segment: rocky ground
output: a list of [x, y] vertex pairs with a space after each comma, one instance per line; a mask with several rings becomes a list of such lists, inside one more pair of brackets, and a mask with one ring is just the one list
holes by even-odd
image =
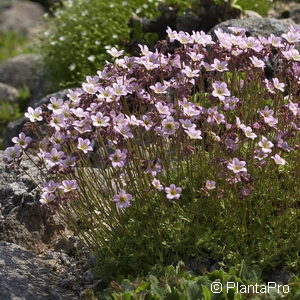
[[89, 255], [85, 248], [72, 233], [66, 230], [60, 219], [49, 214], [46, 209], [41, 208], [37, 201], [39, 196], [37, 186], [40, 181], [38, 171], [30, 160], [23, 161], [23, 170], [8, 170], [2, 161], [3, 151], [0, 151], [0, 296], [0, 300], [33, 300], [84, 299], [83, 294], [86, 289], [97, 289], [99, 282], [95, 281], [90, 269], [95, 265], [95, 258]]

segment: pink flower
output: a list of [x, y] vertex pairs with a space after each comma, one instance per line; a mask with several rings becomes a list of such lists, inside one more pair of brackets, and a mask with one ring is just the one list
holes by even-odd
[[117, 208], [122, 209], [130, 206], [131, 203], [130, 202], [132, 199], [133, 198], [132, 195], [126, 193], [125, 190], [122, 189], [118, 194], [114, 195], [114, 198], [113, 196], [112, 201], [116, 203]]
[[86, 93], [91, 94], [95, 94], [97, 92], [98, 88], [93, 84], [87, 83], [83, 83], [82, 86], [83, 89]]
[[107, 116], [102, 116], [104, 115], [100, 112], [97, 112], [96, 115], [92, 115], [91, 118], [93, 121], [93, 125], [96, 127], [105, 127], [109, 126], [109, 122], [110, 118]]
[[64, 116], [60, 114], [53, 114], [51, 120], [49, 124], [50, 126], [55, 128], [58, 132], [62, 127], [63, 129], [66, 125], [66, 124], [64, 120]]
[[156, 159], [154, 160], [150, 160], [148, 166], [146, 170], [146, 173], [153, 175], [151, 176], [156, 176], [157, 174], [158, 173], [162, 171], [161, 159], [160, 161], [160, 159]]
[[296, 116], [300, 113], [300, 109], [297, 103], [293, 103], [290, 99], [289, 101], [289, 106], [288, 104], [289, 110], [294, 114], [292, 115]]
[[232, 96], [227, 98], [223, 101], [224, 105], [224, 109], [225, 111], [230, 110], [234, 110], [236, 107], [236, 105], [239, 101], [240, 100], [236, 97]]
[[64, 168], [74, 167], [76, 165], [76, 161], [75, 157], [70, 156], [66, 156], [66, 158], [61, 161], [61, 166]]
[[147, 130], [145, 131], [149, 131], [152, 127], [153, 125], [153, 121], [152, 123], [151, 118], [145, 115], [142, 118], [141, 125]]
[[50, 153], [46, 153], [45, 156], [46, 164], [51, 167], [55, 166], [60, 164], [61, 160], [64, 156], [64, 152], [60, 151], [59, 152], [56, 148], [52, 148], [52, 149]]
[[287, 32], [289, 33], [283, 34], [282, 35], [282, 36], [287, 42], [293, 44], [291, 43], [296, 43], [300, 41], [300, 32], [298, 31], [294, 31], [295, 30], [291, 31]]
[[95, 76], [91, 77], [92, 76], [86, 76], [86, 79], [87, 83], [95, 85], [97, 85], [97, 84], [99, 81], [99, 76]]
[[55, 196], [53, 194], [49, 193], [45, 193], [47, 192], [44, 193], [43, 192], [39, 201], [40, 204], [42, 205], [46, 205], [50, 203], [55, 201]]
[[252, 128], [248, 126], [249, 127], [244, 128], [243, 130], [245, 134], [246, 137], [251, 139], [254, 140], [257, 136], [254, 132], [253, 134]]
[[272, 152], [272, 149], [271, 148], [275, 145], [270, 141], [269, 141], [263, 136], [261, 140], [258, 144], [259, 147], [261, 147], [261, 151], [264, 153], [268, 153]]
[[123, 56], [124, 50], [119, 51], [114, 47], [113, 47], [109, 50], [107, 50], [107, 53], [111, 55], [112, 57], [116, 58], [121, 56], [122, 54]]
[[204, 57], [204, 55], [203, 54], [199, 54], [196, 52], [189, 52], [188, 54], [192, 60], [193, 61], [195, 62], [198, 61], [202, 60]]
[[128, 91], [127, 93], [125, 86], [123, 85], [118, 84], [114, 83], [113, 82], [113, 86], [112, 90], [115, 96], [120, 97], [118, 96], [123, 96], [127, 95]]
[[219, 72], [223, 72], [228, 71], [227, 65], [229, 64], [225, 61], [221, 62], [220, 60], [216, 59], [214, 59], [214, 63], [211, 65], [213, 68], [215, 70]]
[[166, 94], [167, 92], [168, 86], [165, 85], [164, 87], [160, 82], [158, 82], [154, 85], [150, 86], [150, 90], [151, 89], [157, 94]]
[[182, 188], [178, 187], [177, 187], [173, 184], [169, 185], [171, 186], [165, 188], [165, 191], [167, 195], [168, 200], [179, 199], [182, 191]]
[[196, 126], [196, 125], [192, 123], [190, 119], [187, 119], [183, 120], [185, 119], [181, 119], [179, 120], [182, 125], [183, 128], [186, 129], [195, 128]]
[[278, 79], [279, 78], [274, 78], [272, 79], [274, 88], [275, 88], [283, 92], [284, 92], [285, 83], [284, 85], [284, 83], [280, 83]]
[[48, 109], [53, 111], [54, 112], [59, 112], [61, 109], [63, 105], [63, 100], [61, 99], [57, 99], [53, 97], [51, 97], [50, 100], [50, 104], [47, 105]]
[[48, 193], [54, 193], [58, 187], [60, 185], [52, 180], [51, 180], [47, 182], [46, 182], [42, 184], [41, 183], [41, 188], [43, 192]]
[[185, 66], [183, 70], [181, 71], [189, 78], [198, 77], [199, 75], [197, 74], [201, 71], [197, 69], [196, 70], [192, 70], [189, 66]]
[[205, 188], [208, 190], [212, 190], [216, 188], [216, 182], [212, 180], [207, 180], [205, 184]]
[[285, 165], [286, 163], [286, 162], [282, 157], [281, 159], [280, 155], [276, 154], [275, 155], [270, 157], [274, 160], [277, 165]]
[[86, 139], [78, 138], [78, 143], [77, 147], [80, 151], [81, 149], [85, 154], [89, 151], [92, 151], [93, 149], [91, 145], [91, 143], [89, 139]]
[[71, 101], [76, 102], [80, 100], [80, 97], [82, 93], [82, 91], [78, 90], [73, 91], [73, 90], [70, 89], [68, 90], [69, 94], [68, 92], [67, 96]]
[[244, 39], [244, 41], [246, 45], [247, 48], [252, 49], [257, 52], [260, 52], [262, 49], [263, 48], [260, 42], [257, 38], [252, 37], [248, 37]]
[[218, 98], [222, 101], [225, 100], [225, 96], [230, 96], [230, 92], [227, 87], [227, 84], [224, 82], [214, 82], [212, 85], [214, 90], [213, 90], [212, 94], [213, 96]]
[[30, 106], [25, 114], [25, 117], [29, 118], [29, 119], [31, 122], [42, 121], [43, 119], [41, 115], [42, 115], [42, 109], [39, 107], [35, 109], [34, 109], [31, 107]]
[[52, 135], [50, 139], [53, 144], [58, 145], [62, 144], [66, 137], [65, 135], [58, 131], [57, 131], [53, 134], [55, 135]]
[[186, 130], [185, 131], [190, 138], [193, 139], [202, 139], [201, 132], [201, 130], [197, 130], [194, 128], [188, 128], [190, 129]]
[[20, 157], [22, 153], [21, 147], [17, 145], [13, 146], [15, 147], [9, 147], [4, 150], [3, 156], [3, 160], [7, 162], [10, 162]]
[[273, 116], [274, 112], [274, 111], [268, 108], [268, 106], [265, 106], [265, 108], [259, 112], [261, 116], [265, 118], [269, 118]]
[[113, 168], [114, 167], [123, 167], [125, 165], [125, 161], [127, 156], [127, 151], [124, 149], [121, 153], [121, 150], [117, 149], [114, 153], [109, 156], [110, 161], [111, 160]]
[[233, 158], [231, 162], [229, 164], [228, 162], [227, 168], [231, 170], [236, 174], [242, 172], [247, 172], [247, 169], [245, 167], [246, 163], [245, 161], [241, 161], [237, 158]]
[[293, 49], [290, 49], [286, 51], [282, 51], [282, 53], [288, 60], [299, 61], [300, 61], [300, 55], [298, 50], [291, 48]]
[[265, 66], [265, 64], [261, 59], [260, 61], [257, 57], [253, 56], [251, 57], [250, 58], [250, 59], [254, 67], [258, 68], [262, 68], [262, 70]]
[[154, 180], [153, 178], [152, 184], [157, 190], [162, 191], [164, 189], [159, 180], [155, 178]]
[[186, 44], [191, 43], [193, 42], [193, 38], [191, 38], [189, 34], [185, 32], [181, 31], [177, 34], [177, 35], [176, 39], [182, 44]]
[[179, 123], [174, 121], [174, 118], [172, 117], [168, 117], [162, 121], [162, 131], [164, 135], [173, 135], [179, 127]]
[[107, 86], [109, 87], [103, 88], [100, 87], [99, 90], [98, 88], [99, 94], [97, 96], [97, 98], [103, 101], [104, 100], [108, 101], [106, 102], [111, 102], [113, 101], [114, 91], [111, 87]]
[[76, 190], [77, 188], [77, 184], [76, 180], [64, 180], [59, 187], [59, 188], [63, 190], [64, 193], [67, 193], [73, 190]]
[[198, 44], [199, 44], [205, 47], [206, 46], [211, 44], [215, 44], [216, 43], [212, 40], [212, 36], [202, 31], [201, 32], [197, 32], [193, 31], [191, 37], [197, 45]]
[[283, 47], [282, 40], [281, 38], [276, 36], [273, 34], [272, 33], [268, 39], [268, 42], [273, 46], [277, 48]]
[[32, 138], [30, 137], [25, 137], [27, 136], [23, 133], [25, 132], [21, 132], [18, 137], [14, 137], [12, 140], [13, 142], [22, 148], [26, 149], [28, 145], [32, 140]]
[[168, 26], [166, 31], [168, 35], [168, 37], [171, 43], [175, 40], [176, 40], [178, 35], [177, 31], [171, 31], [173, 30], [169, 27]]
[[255, 153], [254, 158], [259, 159], [257, 160], [261, 161], [267, 157], [269, 155], [260, 150], [257, 150]]

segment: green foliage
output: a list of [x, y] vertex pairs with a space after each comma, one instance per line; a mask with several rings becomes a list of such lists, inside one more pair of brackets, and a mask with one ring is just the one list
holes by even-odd
[[41, 40], [41, 52], [54, 78], [57, 82], [64, 86], [71, 86], [79, 83], [84, 79], [86, 75], [95, 74], [109, 57], [106, 50], [110, 47], [128, 43], [130, 30], [127, 24], [130, 18], [134, 13], [140, 16], [153, 17], [158, 14], [156, 7], [159, 1], [135, 0], [116, 0], [110, 1], [88, 0], [86, 1], [78, 0], [72, 1], [64, 1], [63, 6], [58, 8], [55, 12], [55, 17], [48, 20], [48, 28]]
[[235, 0], [237, 1], [233, 1], [238, 5], [244, 10], [252, 10], [257, 12], [263, 16], [265, 16], [270, 8], [272, 3], [275, 1], [269, 0]]
[[[296, 300], [300, 293], [300, 283], [299, 278], [295, 277], [290, 280], [289, 285], [290, 294], [284, 293], [283, 290], [276, 288], [270, 289], [269, 294], [255, 294], [251, 293], [254, 289], [255, 283], [258, 286], [257, 291], [261, 291], [261, 287], [264, 283], [257, 277], [251, 278], [252, 273], [246, 273], [241, 269], [232, 269], [227, 273], [222, 270], [218, 270], [200, 276], [196, 276], [190, 272], [187, 271], [181, 262], [176, 267], [170, 266], [164, 268], [160, 266], [155, 266], [147, 276], [143, 278], [133, 278], [125, 279], [119, 284], [115, 281], [111, 283], [109, 288], [99, 295], [99, 299], [108, 300], [140, 300], [145, 299], [149, 300], [162, 299], [199, 300], [231, 300], [254, 299], [294, 299]], [[212, 285], [215, 281], [223, 287], [220, 293], [212, 293]], [[240, 293], [242, 286], [254, 286], [248, 289], [250, 293]], [[234, 288], [227, 288], [234, 285]]]
[[0, 63], [12, 57], [29, 51], [28, 43], [28, 39], [25, 37], [12, 32], [7, 32], [9, 33], [0, 33]]
[[[166, 265], [182, 260], [187, 261], [192, 258], [198, 261], [208, 258], [227, 268], [238, 263], [244, 259], [249, 266], [259, 265], [265, 274], [276, 268], [286, 266], [299, 272], [299, 255], [298, 251], [300, 247], [299, 228], [299, 211], [288, 206], [296, 199], [297, 192], [287, 183], [292, 181], [292, 174], [288, 174], [289, 170], [280, 170], [278, 176], [285, 176], [287, 182], [286, 187], [276, 183], [279, 178], [271, 177], [261, 181], [261, 186], [257, 186], [259, 193], [245, 199], [241, 198], [234, 198], [225, 191], [222, 200], [218, 199], [218, 195], [212, 193], [207, 197], [193, 198], [193, 191], [186, 192], [183, 196], [183, 200], [180, 204], [174, 203], [166, 204], [161, 197], [146, 196], [142, 199], [147, 205], [133, 205], [123, 213], [120, 226], [115, 227], [107, 244], [107, 248], [100, 248], [99, 261], [99, 267], [95, 272], [102, 278], [112, 278], [120, 274], [142, 274], [147, 271], [156, 263]], [[184, 189], [188, 186], [186, 181], [178, 181], [179, 178], [187, 178], [191, 175], [174, 171], [170, 178]], [[200, 167], [195, 162], [194, 179], [201, 181], [201, 174], [195, 169]], [[203, 157], [201, 162], [207, 166], [207, 177], [212, 171]], [[82, 223], [89, 224], [88, 219], [81, 219]]]

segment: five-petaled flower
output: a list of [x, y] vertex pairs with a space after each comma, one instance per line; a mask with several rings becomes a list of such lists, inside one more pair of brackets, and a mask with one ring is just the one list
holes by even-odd
[[233, 158], [231, 162], [227, 164], [227, 168], [231, 170], [236, 174], [242, 172], [247, 172], [247, 170], [245, 166], [246, 166], [246, 162], [245, 161], [241, 161], [237, 158]]
[[89, 152], [87, 151], [92, 151], [93, 149], [93, 147], [91, 145], [91, 141], [88, 139], [86, 139], [78, 138], [78, 143], [77, 148], [81, 150], [85, 153]]
[[165, 188], [166, 195], [169, 200], [178, 199], [179, 199], [182, 191], [182, 188], [178, 187], [175, 186], [175, 184], [171, 184], [170, 186]]
[[117, 208], [122, 209], [130, 206], [131, 205], [132, 195], [127, 193], [126, 192], [125, 190], [121, 189], [118, 194], [114, 195], [112, 199], [112, 201], [116, 203]]

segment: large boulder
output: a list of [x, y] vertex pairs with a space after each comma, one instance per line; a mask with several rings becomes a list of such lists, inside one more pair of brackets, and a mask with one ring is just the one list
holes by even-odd
[[7, 101], [11, 103], [16, 103], [17, 101], [18, 95], [18, 91], [14, 87], [10, 87], [12, 86], [0, 82], [0, 101]]
[[51, 91], [51, 86], [50, 81], [44, 66], [42, 60], [41, 56], [36, 54], [24, 54], [15, 57], [4, 62], [0, 64], [0, 82], [7, 84], [14, 87], [18, 89], [28, 87], [32, 99], [40, 99], [44, 96]]
[[51, 215], [46, 209], [41, 207], [38, 202], [39, 193], [36, 187], [41, 181], [38, 170], [30, 160], [24, 160], [22, 163], [22, 169], [8, 169], [3, 160], [3, 152], [0, 150], [0, 237], [0, 241], [12, 242], [22, 246], [28, 250], [37, 253], [45, 249], [61, 235], [65, 233], [65, 229], [58, 217]]
[[40, 27], [43, 22], [43, 16], [45, 12], [44, 8], [40, 4], [29, 1], [9, 1], [5, 0], [4, 5], [2, 5], [2, 9], [0, 11], [0, 32], [15, 32], [15, 33], [27, 36], [34, 34]]
[[241, 27], [247, 29], [247, 34], [251, 36], [268, 36], [272, 34], [279, 36], [289, 31], [288, 26], [289, 28], [290, 24], [284, 21], [272, 18], [248, 18], [244, 19], [232, 19], [221, 23], [215, 26], [209, 33], [213, 33], [217, 29], [221, 29], [226, 32], [230, 32], [229, 27]]
[[80, 299], [72, 290], [63, 288], [59, 283], [61, 275], [54, 271], [55, 266], [50, 262], [35, 255], [29, 252], [25, 249], [15, 244], [0, 241], [0, 298], [4, 300], [61, 300], [65, 299], [72, 300]]

